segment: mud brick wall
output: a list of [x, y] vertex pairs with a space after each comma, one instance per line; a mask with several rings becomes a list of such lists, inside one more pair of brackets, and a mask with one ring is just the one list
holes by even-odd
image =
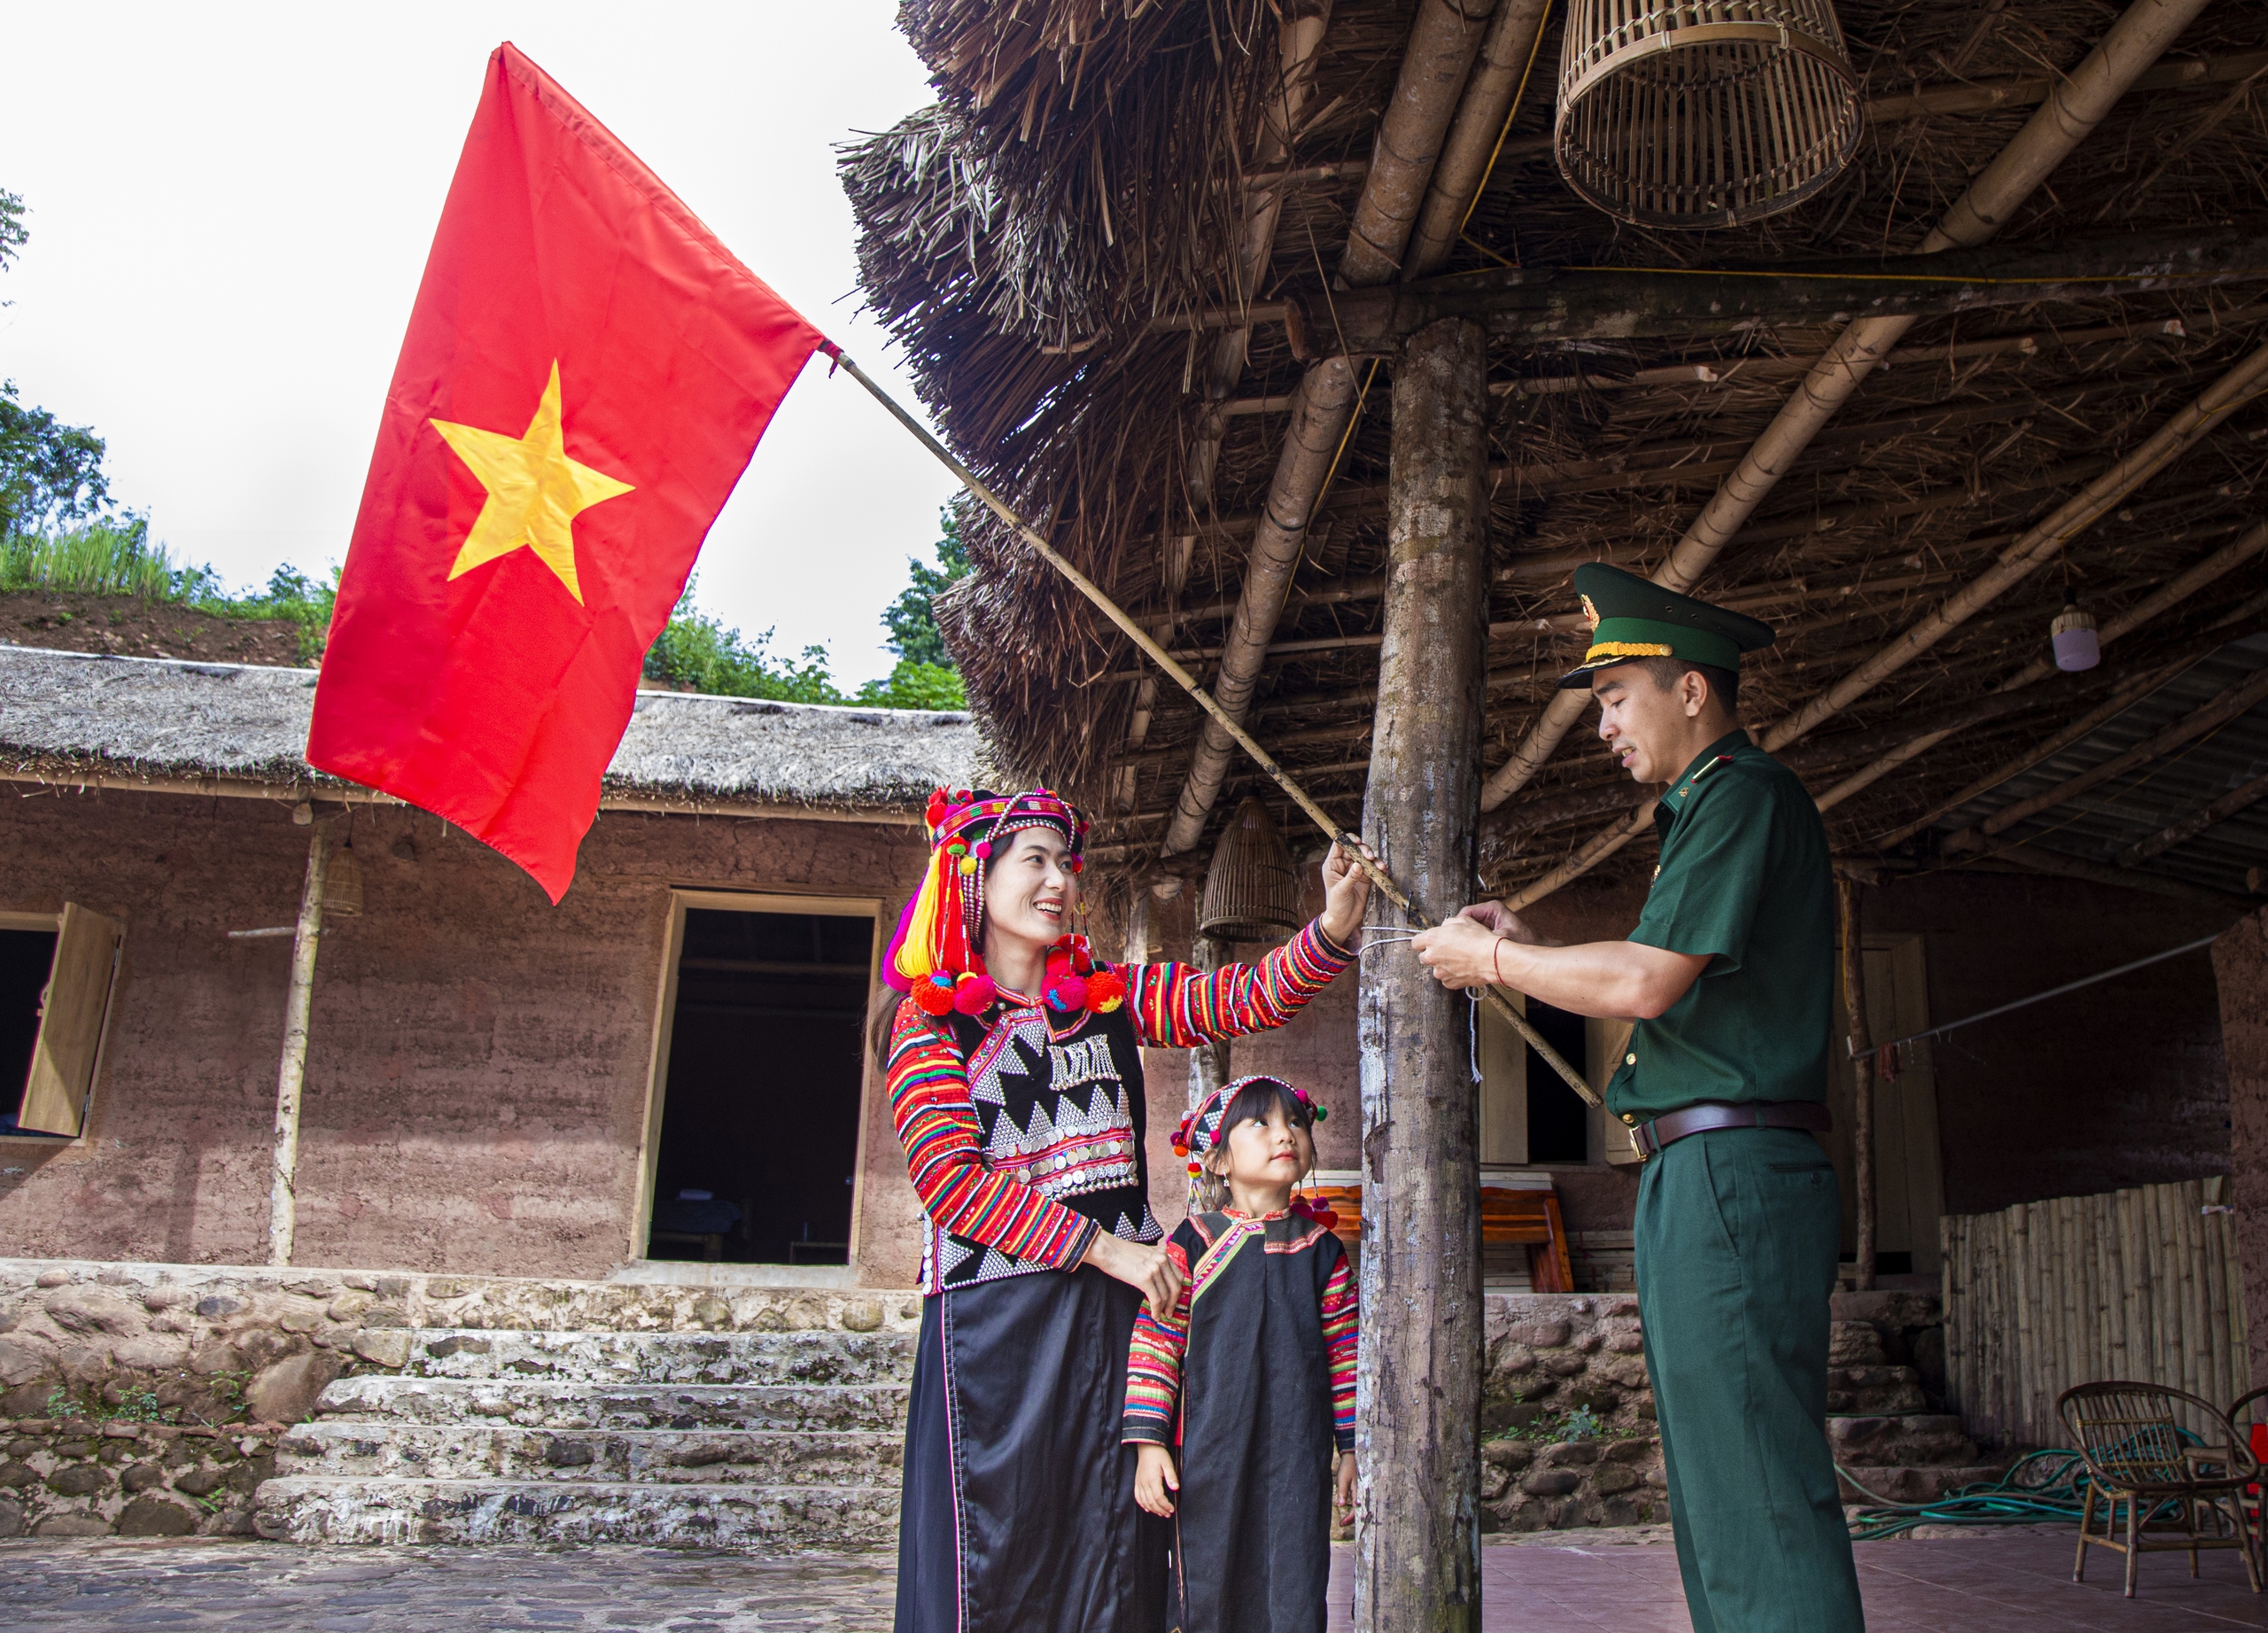
[[[424, 813], [357, 806], [350, 835], [366, 881], [364, 914], [327, 924], [315, 986], [298, 1174], [297, 1263], [546, 1276], [600, 1276], [629, 1256], [671, 886], [884, 897], [892, 921], [924, 859], [917, 830], [881, 825], [603, 813], [582, 847], [578, 880], [557, 908], [516, 867]], [[66, 899], [125, 921], [124, 960], [90, 1122], [80, 1142], [0, 1141], [0, 1247], [16, 1255], [180, 1263], [264, 1261], [269, 1156], [290, 938], [229, 942], [227, 931], [293, 922], [310, 837], [280, 803], [109, 791], [0, 801], [0, 910], [53, 914]], [[918, 1248], [913, 1198], [877, 1080], [868, 1078], [863, 1158], [861, 1266], [870, 1286], [908, 1286]]]

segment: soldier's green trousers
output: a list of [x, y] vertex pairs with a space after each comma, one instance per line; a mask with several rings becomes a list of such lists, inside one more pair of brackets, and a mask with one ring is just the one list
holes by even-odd
[[1672, 1143], [1644, 1165], [1635, 1219], [1635, 1264], [1647, 1365], [1653, 1382], [1677, 1554], [1695, 1633], [1860, 1633], [1864, 1625], [1851, 1549], [1824, 1427], [1829, 1324], [1840, 1236], [1839, 1187], [1818, 1142], [1801, 1131], [1746, 1129], [1707, 1131]]

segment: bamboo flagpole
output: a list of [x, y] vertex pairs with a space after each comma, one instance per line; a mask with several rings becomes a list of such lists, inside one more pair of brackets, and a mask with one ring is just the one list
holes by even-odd
[[[1340, 828], [1289, 774], [1214, 699], [1213, 696], [1104, 591], [1058, 551], [860, 367], [831, 345], [823, 347], [835, 363], [860, 385], [976, 497], [1108, 618], [1205, 711], [1301, 811], [1369, 876], [1374, 886], [1421, 930], [1435, 926], [1386, 871], [1366, 851], [1358, 836]], [[1601, 1096], [1533, 1026], [1501, 988], [1492, 984], [1484, 991], [1487, 1002], [1588, 1106], [1603, 1107]]]

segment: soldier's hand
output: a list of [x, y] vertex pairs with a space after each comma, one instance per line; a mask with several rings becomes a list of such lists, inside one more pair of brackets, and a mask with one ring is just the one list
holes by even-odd
[[1458, 916], [1481, 923], [1498, 936], [1522, 945], [1551, 945], [1529, 927], [1520, 916], [1501, 902], [1493, 900], [1467, 906]]
[[1411, 944], [1421, 963], [1443, 984], [1459, 991], [1473, 990], [1493, 984], [1499, 936], [1481, 922], [1462, 915], [1417, 936]]

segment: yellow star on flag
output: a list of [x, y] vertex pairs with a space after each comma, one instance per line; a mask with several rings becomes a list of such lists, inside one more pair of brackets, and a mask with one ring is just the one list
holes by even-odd
[[559, 368], [554, 360], [548, 384], [525, 432], [517, 438], [469, 425], [433, 419], [430, 422], [487, 489], [487, 496], [450, 570], [449, 579], [525, 546], [548, 565], [579, 603], [582, 602], [573, 547], [572, 521], [582, 509], [632, 490], [633, 486], [579, 463], [563, 449]]

